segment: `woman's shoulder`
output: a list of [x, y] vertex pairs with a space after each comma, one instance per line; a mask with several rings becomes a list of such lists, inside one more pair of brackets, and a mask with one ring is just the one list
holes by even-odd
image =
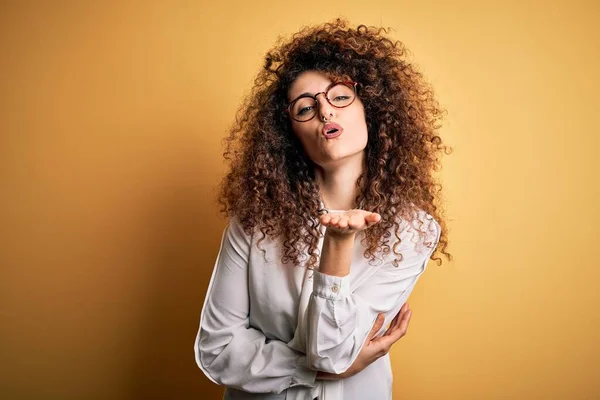
[[[401, 247], [413, 247], [418, 251], [422, 251], [423, 248], [428, 249], [437, 245], [441, 234], [441, 225], [431, 214], [421, 208], [417, 208], [408, 215], [404, 217], [398, 216], [397, 221], [400, 229], [398, 229], [401, 243], [406, 243]], [[395, 237], [394, 232], [392, 232], [392, 237]]]
[[239, 246], [249, 247], [252, 242], [252, 238], [253, 236], [250, 229], [250, 234], [244, 226], [240, 219], [237, 215], [229, 215], [225, 228], [223, 233], [228, 242], [230, 242]]

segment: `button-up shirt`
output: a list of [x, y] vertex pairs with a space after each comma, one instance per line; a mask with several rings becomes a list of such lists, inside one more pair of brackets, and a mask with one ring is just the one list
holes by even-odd
[[[383, 332], [408, 298], [438, 243], [441, 231], [440, 225], [428, 214], [421, 210], [414, 221], [400, 220], [400, 243], [395, 249], [404, 256], [397, 267], [393, 265], [394, 252], [380, 253], [374, 262], [365, 257], [360, 233], [355, 237], [350, 273], [343, 277], [327, 275], [304, 267], [307, 257], [299, 267], [282, 262], [283, 248], [281, 237], [274, 240], [266, 237], [257, 245], [262, 233], [245, 234], [236, 217], [231, 218], [223, 233], [221, 244], [200, 316], [200, 325], [195, 344], [196, 363], [209, 379], [226, 387], [223, 399], [298, 400], [311, 400], [318, 396], [320, 400], [384, 400], [392, 398], [392, 376], [389, 355], [383, 356], [352, 377], [340, 380], [316, 380], [317, 370], [336, 374], [344, 372], [356, 360], [379, 312], [385, 314], [385, 322], [379, 333]], [[392, 250], [397, 239], [392, 226], [389, 245]], [[420, 237], [417, 230], [419, 220], [424, 222], [422, 228], [426, 234], [425, 238]], [[322, 227], [318, 247], [321, 251], [325, 231]]]

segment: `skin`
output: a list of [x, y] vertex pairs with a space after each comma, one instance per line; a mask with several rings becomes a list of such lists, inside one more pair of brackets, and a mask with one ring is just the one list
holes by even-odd
[[393, 319], [385, 333], [380, 336], [375, 336], [384, 323], [384, 315], [379, 313], [372, 329], [366, 338], [365, 343], [354, 363], [344, 373], [338, 374], [333, 374], [321, 371], [317, 373], [317, 379], [332, 380], [346, 379], [360, 372], [374, 361], [388, 353], [392, 345], [401, 338], [406, 335], [411, 315], [408, 303], [405, 303], [394, 319]]
[[[304, 122], [298, 122], [290, 118], [294, 134], [298, 137], [305, 151], [316, 166], [315, 174], [321, 197], [327, 208], [347, 211], [327, 214], [320, 216], [320, 222], [326, 229], [319, 268], [320, 272], [330, 275], [343, 276], [349, 274], [354, 243], [357, 234], [379, 222], [382, 218], [379, 214], [355, 208], [354, 199], [358, 193], [356, 182], [365, 167], [365, 149], [368, 139], [368, 134], [364, 108], [359, 97], [350, 106], [343, 108], [335, 108], [324, 98], [324, 94], [318, 94], [317, 115], [311, 120]], [[388, 353], [391, 346], [406, 334], [411, 315], [410, 307], [405, 303], [390, 324], [384, 334], [376, 336], [384, 321], [384, 314], [379, 314], [357, 358], [348, 370], [341, 374], [332, 374], [320, 371], [317, 375], [317, 379], [345, 379], [361, 371], [380, 357]], [[306, 71], [297, 77], [288, 91], [288, 101], [292, 101], [304, 93], [314, 94], [325, 91], [332, 82], [327, 76], [317, 71]], [[345, 129], [340, 137], [333, 139], [326, 139], [321, 132], [324, 126], [323, 115], [329, 121], [339, 123]]]
[[[364, 168], [365, 156], [365, 148], [367, 144], [368, 134], [363, 104], [358, 97], [350, 106], [343, 108], [337, 108], [330, 105], [324, 97], [324, 94], [318, 94], [317, 99], [319, 108], [316, 116], [311, 120], [304, 122], [298, 122], [290, 118], [294, 133], [299, 139], [308, 156], [316, 165], [316, 181], [320, 189], [323, 201], [329, 209], [348, 210], [354, 207], [353, 200], [358, 193], [354, 184]], [[324, 91], [333, 82], [325, 75], [316, 71], [306, 71], [297, 77], [290, 88], [287, 98], [290, 102], [305, 92], [313, 94]], [[325, 124], [322, 119], [325, 115], [329, 121], [339, 123], [344, 129], [343, 134], [336, 139], [326, 139], [321, 132]]]

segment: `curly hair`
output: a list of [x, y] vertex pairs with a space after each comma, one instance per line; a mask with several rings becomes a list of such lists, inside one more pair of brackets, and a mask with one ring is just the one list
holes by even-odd
[[[440, 169], [440, 153], [451, 149], [443, 144], [437, 133], [444, 111], [435, 99], [433, 90], [413, 64], [406, 60], [407, 48], [399, 41], [393, 41], [386, 37], [387, 29], [361, 25], [353, 29], [345, 19], [338, 19], [321, 25], [304, 27], [287, 41], [280, 36], [272, 49], [266, 53], [264, 66], [255, 78], [253, 87], [239, 108], [225, 143], [224, 159], [230, 164], [230, 170], [221, 182], [218, 201], [225, 216], [235, 216], [248, 235], [258, 228], [262, 235], [257, 245], [268, 236], [273, 240], [283, 234], [283, 261], [299, 266], [303, 255], [308, 255], [307, 268], [314, 268], [319, 260], [318, 242], [322, 234], [317, 216], [327, 212], [321, 205], [321, 199], [315, 179], [315, 164], [309, 159], [292, 130], [291, 123], [285, 112], [288, 90], [295, 79], [304, 71], [315, 70], [332, 77], [350, 77], [359, 83], [358, 95], [363, 103], [367, 125], [366, 168], [355, 183], [360, 190], [354, 202], [365, 210], [379, 213], [382, 217], [379, 223], [362, 232], [362, 243], [366, 248], [364, 256], [373, 260], [378, 252], [389, 255], [392, 226], [397, 240], [393, 246], [395, 267], [403, 258], [398, 252], [400, 223], [403, 218], [413, 223], [419, 209], [435, 217], [442, 229], [439, 243], [431, 258], [441, 263], [441, 258], [434, 256], [441, 252], [451, 261], [452, 256], [445, 251], [448, 244], [446, 224], [440, 204], [442, 186], [433, 178], [433, 172]], [[424, 237], [421, 219], [415, 229]]]

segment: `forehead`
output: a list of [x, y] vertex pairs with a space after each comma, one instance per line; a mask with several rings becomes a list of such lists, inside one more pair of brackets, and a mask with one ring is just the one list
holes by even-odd
[[314, 71], [306, 71], [299, 75], [292, 83], [288, 92], [288, 100], [290, 101], [305, 93], [314, 94], [320, 92], [325, 91], [332, 82], [340, 80], [345, 80], [340, 77], [335, 76], [334, 74], [318, 71]]

